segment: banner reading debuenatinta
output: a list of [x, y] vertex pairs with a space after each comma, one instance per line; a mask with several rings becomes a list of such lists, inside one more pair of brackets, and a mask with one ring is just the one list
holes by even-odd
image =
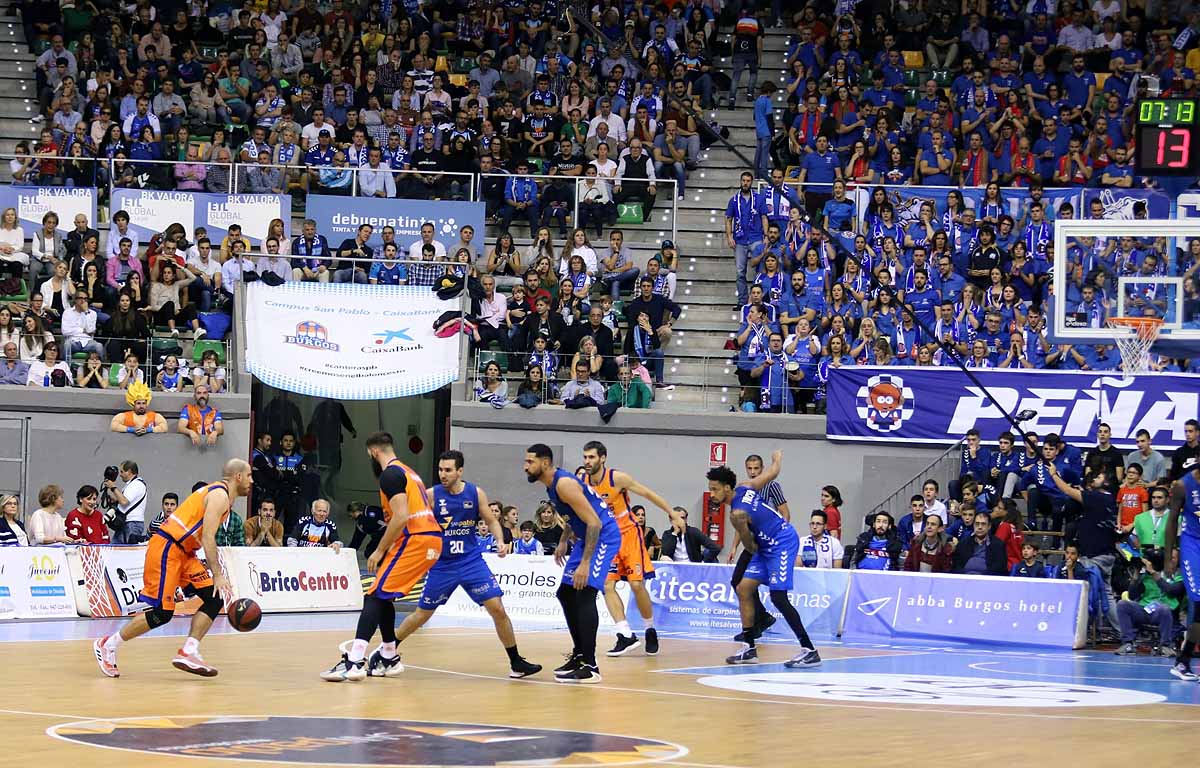
[[246, 359], [248, 372], [272, 387], [310, 396], [357, 400], [412, 396], [435, 390], [457, 379], [459, 368], [459, 337], [456, 333], [443, 338], [434, 333], [434, 323], [444, 312], [459, 309], [458, 301], [442, 301], [427, 287], [303, 283], [289, 282], [275, 287], [256, 282], [247, 285]]

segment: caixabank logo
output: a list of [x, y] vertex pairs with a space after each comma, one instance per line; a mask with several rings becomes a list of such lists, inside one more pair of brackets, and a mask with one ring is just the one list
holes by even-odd
[[626, 766], [658, 763], [683, 757], [688, 750], [672, 743], [630, 736], [488, 724], [351, 718], [222, 716], [218, 717], [163, 717], [81, 721], [52, 727], [47, 732], [51, 737], [92, 746], [155, 754], [159, 759], [174, 756], [299, 765], [420, 766], [497, 766], [510, 765], [569, 766], [587, 765]]

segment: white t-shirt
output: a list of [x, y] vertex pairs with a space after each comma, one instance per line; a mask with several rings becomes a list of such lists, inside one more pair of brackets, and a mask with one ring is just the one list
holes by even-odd
[[134, 476], [122, 489], [121, 493], [127, 500], [127, 504], [118, 505], [119, 510], [126, 514], [126, 522], [145, 523], [145, 501], [148, 490], [145, 482], [142, 478]]
[[840, 541], [826, 534], [817, 542], [811, 534], [802, 538], [800, 542], [800, 555], [796, 564], [801, 567], [810, 567], [833, 568], [835, 563], [840, 563], [844, 555], [844, 548]]
[[[421, 238], [410, 245], [408, 256], [409, 260], [418, 261], [423, 260], [422, 253], [422, 249], [424, 242]], [[444, 259], [447, 253], [446, 248], [440, 241], [435, 239], [430, 242], [434, 246], [436, 259]]]

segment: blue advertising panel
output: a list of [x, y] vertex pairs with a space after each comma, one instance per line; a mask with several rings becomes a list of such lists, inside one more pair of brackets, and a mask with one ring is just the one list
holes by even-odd
[[79, 213], [86, 215], [90, 226], [95, 228], [97, 195], [95, 188], [10, 186], [0, 186], [0, 211], [11, 207], [16, 210], [19, 223], [27, 238], [32, 238], [35, 232], [41, 229], [43, 216], [52, 211], [58, 216], [58, 231], [64, 236], [73, 228], [74, 218]]
[[957, 443], [970, 428], [979, 429], [984, 441], [993, 441], [1010, 426], [997, 403], [1011, 415], [1028, 408], [1038, 415], [1021, 426], [1042, 436], [1052, 432], [1077, 445], [1096, 445], [1096, 426], [1100, 420], [1112, 426], [1112, 442], [1120, 448], [1136, 448], [1136, 432], [1146, 428], [1158, 450], [1170, 450], [1184, 443], [1184, 422], [1195, 417], [1200, 407], [1200, 375], [1154, 373], [1131, 376], [1078, 371], [1031, 371], [979, 370], [975, 372], [995, 401], [956, 368], [845, 366], [831, 370], [827, 388], [827, 436], [833, 440], [930, 443]]
[[876, 639], [912, 639], [960, 642], [981, 642], [1070, 648], [1075, 645], [1083, 603], [1085, 581], [884, 572], [855, 570], [850, 581], [842, 633], [846, 640]]
[[480, 202], [411, 200], [394, 198], [352, 198], [322, 195], [308, 195], [306, 207], [306, 217], [315, 221], [317, 230], [335, 247], [344, 240], [355, 236], [358, 227], [365, 223], [373, 226], [373, 232], [368, 244], [374, 246], [382, 245], [382, 227], [391, 225], [395, 230], [396, 242], [405, 248], [420, 237], [420, 226], [427, 221], [433, 223], [435, 230], [434, 238], [450, 249], [458, 240], [461, 227], [471, 225], [475, 233], [473, 243], [478, 250], [484, 249], [485, 204]]
[[[653, 601], [655, 627], [660, 630], [727, 636], [740, 632], [741, 622], [736, 594], [730, 583], [733, 565], [679, 563], [660, 561], [655, 563], [655, 577], [645, 582]], [[789, 596], [809, 632], [821, 636], [831, 636], [836, 634], [849, 574], [846, 570], [798, 568], [794, 572], [794, 587]], [[633, 626], [641, 627], [641, 619], [636, 610], [630, 609], [627, 613]], [[769, 610], [778, 615], [767, 597], [766, 587], [759, 589]], [[786, 624], [779, 623], [778, 630], [786, 632]]]
[[115, 189], [112, 196], [111, 209], [113, 213], [123, 209], [129, 214], [131, 227], [144, 244], [155, 234], [162, 232], [173, 222], [183, 226], [190, 241], [196, 227], [204, 226], [210, 240], [217, 246], [227, 236], [229, 224], [240, 224], [243, 236], [249, 239], [253, 249], [260, 250], [272, 219], [283, 220], [285, 235], [290, 236], [291, 196], [270, 194], [220, 194], [183, 191], [167, 191]]

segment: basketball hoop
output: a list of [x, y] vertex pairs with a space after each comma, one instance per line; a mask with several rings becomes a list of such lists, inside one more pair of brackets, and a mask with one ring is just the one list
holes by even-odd
[[1107, 326], [1114, 331], [1114, 341], [1120, 352], [1126, 374], [1149, 371], [1149, 350], [1158, 337], [1164, 322], [1162, 318], [1148, 317], [1112, 317], [1107, 319]]

